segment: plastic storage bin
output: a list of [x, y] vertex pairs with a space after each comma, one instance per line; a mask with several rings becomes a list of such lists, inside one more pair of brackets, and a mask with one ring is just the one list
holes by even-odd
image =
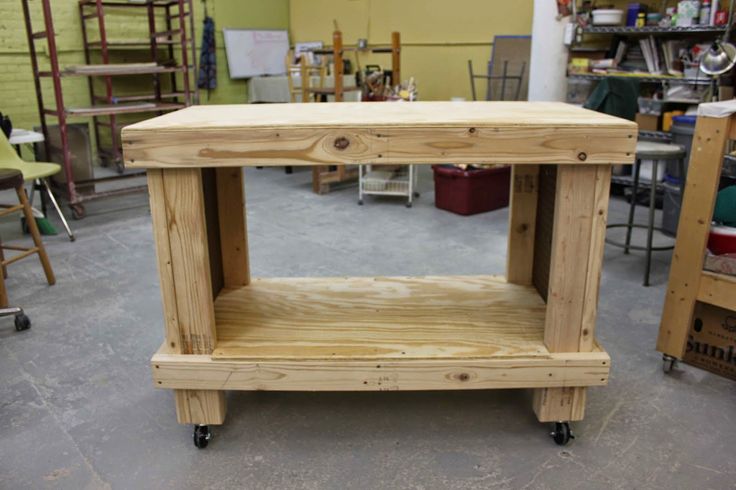
[[677, 231], [682, 202], [682, 195], [678, 179], [667, 176], [663, 185], [662, 223], [661, 228], [663, 233], [670, 236], [675, 236]]
[[471, 215], [509, 206], [511, 166], [482, 169], [464, 170], [448, 165], [433, 165], [435, 188], [435, 207], [463, 215]]
[[[672, 135], [672, 143], [679, 145], [684, 148], [685, 152], [684, 170], [686, 174], [689, 161], [692, 144], [693, 136], [695, 130], [696, 116], [675, 116], [673, 119], [673, 124], [670, 131]], [[677, 178], [683, 178], [680, 174], [676, 161], [667, 161], [667, 175]]]

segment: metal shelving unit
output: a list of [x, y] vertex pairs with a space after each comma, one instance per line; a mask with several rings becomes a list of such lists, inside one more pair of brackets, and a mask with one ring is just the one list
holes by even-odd
[[[196, 99], [196, 81], [191, 79], [191, 74], [196, 74], [195, 66], [190, 65], [189, 58], [196, 61], [196, 51], [191, 0], [150, 0], [142, 2], [124, 2], [112, 0], [79, 0], [79, 7], [86, 64], [98, 62], [112, 67], [109, 72], [97, 71], [96, 75], [104, 76], [104, 95], [96, 94], [94, 79], [89, 78], [90, 97], [95, 105], [115, 105], [121, 102], [136, 102], [155, 101], [155, 106], [140, 104], [140, 110], [113, 111], [105, 114], [93, 113], [93, 123], [98, 153], [103, 164], [113, 163], [119, 173], [123, 173], [122, 156], [120, 141], [120, 127], [116, 115], [137, 112], [160, 112], [178, 109], [192, 104]], [[105, 17], [129, 9], [144, 10], [147, 15], [148, 39], [108, 40]], [[111, 76], [122, 75], [139, 75], [152, 74], [152, 92], [125, 96], [115, 96]], [[148, 49], [152, 66], [135, 68], [122, 65], [110, 65], [110, 53], [118, 49]], [[87, 22], [97, 21], [98, 40], [89, 40], [90, 28]], [[162, 92], [162, 76], [168, 73], [170, 90]], [[175, 50], [176, 46], [180, 47], [181, 64], [176, 65]], [[163, 26], [157, 25], [157, 18], [162, 15], [165, 22]], [[109, 135], [110, 147], [105, 146], [104, 132]], [[165, 59], [161, 57], [161, 47], [165, 47]], [[163, 99], [174, 99], [164, 104]], [[67, 73], [70, 77], [76, 73]], [[179, 80], [182, 88], [178, 88]]]
[[591, 74], [570, 74], [567, 79], [590, 80], [601, 80], [607, 78], [620, 78], [633, 79], [643, 83], [668, 83], [681, 84], [704, 85], [708, 85], [713, 82], [707, 78], [690, 78], [666, 76], [645, 76], [623, 75], [609, 74], [611, 75]]
[[[686, 36], [711, 40], [726, 31], [726, 26], [697, 25], [684, 27], [672, 26], [665, 27], [657, 26], [645, 26], [641, 27], [627, 26], [590, 26], [579, 28], [579, 32], [588, 35], [611, 35], [623, 37], [654, 36], [665, 38], [671, 37]], [[621, 74], [571, 73], [566, 77], [570, 80], [578, 80], [599, 81], [608, 78], [622, 78], [636, 80], [644, 84], [672, 84], [698, 86], [707, 86], [716, 83], [713, 79], [704, 75], [700, 77], [677, 77], [669, 75], [655, 75], [646, 73], [636, 74]], [[579, 43], [570, 47], [571, 53], [583, 53], [591, 51], [607, 51], [607, 49], [588, 47]], [[672, 100], [669, 102], [690, 103], [697, 103], [696, 101], [684, 100]]]
[[[64, 174], [63, 188], [74, 216], [77, 220], [85, 216], [84, 201], [146, 190], [144, 185], [96, 191], [92, 184], [142, 176], [141, 172], [122, 174], [122, 157], [120, 139], [120, 128], [116, 116], [123, 114], [147, 113], [160, 114], [190, 105], [194, 101], [189, 80], [191, 67], [188, 61], [190, 52], [194, 55], [192, 8], [192, 0], [151, 0], [136, 3], [119, 1], [83, 0], [79, 2], [86, 65], [61, 69], [50, 0], [40, 0], [44, 30], [34, 31], [29, 0], [21, 0], [37, 97], [41, 128], [45, 136], [44, 147], [47, 158], [53, 155], [52, 148], [59, 151]], [[109, 54], [114, 44], [108, 42], [105, 27], [105, 7], [147, 8], [150, 39], [148, 43], [152, 63], [111, 64]], [[68, 137], [68, 117], [92, 117], [99, 155], [115, 162], [121, 175], [74, 182], [73, 157]], [[62, 78], [88, 76], [91, 105], [86, 107], [69, 107], [64, 100]], [[114, 96], [112, 79], [119, 76], [148, 76], [153, 78], [151, 93], [121, 96]], [[173, 61], [175, 44], [181, 47], [181, 65], [160, 64], [158, 58], [159, 44], [168, 45], [169, 58]], [[59, 148], [52, 147], [47, 121], [48, 116], [56, 117], [59, 130]], [[41, 81], [43, 77], [51, 78], [54, 97], [52, 106], [45, 105]], [[40, 40], [45, 40], [49, 69], [39, 70], [39, 58], [36, 46]], [[87, 21], [97, 19], [99, 31], [99, 40], [89, 41]], [[166, 31], [156, 31], [156, 15], [162, 8], [166, 19]], [[171, 76], [171, 93], [162, 93], [160, 81], [162, 76]], [[100, 133], [106, 129], [109, 133], [111, 145], [105, 149]], [[94, 78], [103, 79], [104, 95], [96, 93]], [[175, 82], [178, 74], [183, 81], [183, 87], [179, 90]], [[172, 19], [178, 19], [178, 28], [172, 28]], [[98, 56], [101, 63], [93, 64], [93, 56]], [[77, 185], [86, 189], [84, 193], [78, 190]]]
[[598, 34], [639, 34], [643, 35], [652, 34], [665, 34], [669, 33], [673, 34], [696, 33], [720, 33], [725, 32], [727, 26], [694, 25], [696, 26], [679, 27], [675, 26], [670, 27], [650, 26], [639, 27], [627, 26], [589, 26], [581, 29], [583, 33]]

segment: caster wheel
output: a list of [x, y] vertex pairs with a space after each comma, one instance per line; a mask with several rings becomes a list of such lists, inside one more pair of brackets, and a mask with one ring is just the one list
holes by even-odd
[[559, 422], [555, 424], [555, 430], [549, 434], [557, 445], [564, 446], [568, 444], [572, 438], [573, 440], [575, 435], [573, 435], [568, 422]]
[[413, 195], [414, 198], [418, 198], [420, 197], [420, 193], [418, 192], [414, 192]]
[[70, 204], [73, 219], [78, 220], [80, 220], [86, 217], [86, 212], [85, 207], [81, 204], [72, 204], [71, 206]]
[[14, 320], [16, 331], [21, 331], [26, 330], [31, 328], [31, 321], [27, 315], [20, 313], [22, 314], [17, 315]]
[[406, 206], [408, 208], [412, 208], [412, 203], [407, 203]]
[[678, 360], [674, 357], [670, 356], [664, 353], [663, 358], [663, 369], [664, 373], [669, 373], [673, 371], [677, 366]]
[[357, 201], [358, 205], [362, 206], [364, 203], [362, 199], [361, 199]]
[[207, 425], [195, 425], [193, 433], [193, 441], [196, 448], [202, 449], [206, 448], [210, 439], [211, 439], [212, 435]]

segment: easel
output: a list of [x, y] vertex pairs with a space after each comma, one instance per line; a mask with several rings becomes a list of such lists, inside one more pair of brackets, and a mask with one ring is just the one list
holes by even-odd
[[[736, 140], [736, 100], [708, 104], [701, 104], [695, 131], [678, 230], [657, 344], [657, 350], [664, 354], [664, 367], [667, 372], [684, 356], [689, 331], [693, 321], [696, 301], [736, 311], [736, 277], [703, 270], [703, 263], [721, 174], [723, 158], [729, 140]], [[717, 110], [726, 117], [715, 117], [701, 114], [710, 114]]]
[[[300, 102], [313, 102], [314, 92], [311, 92], [312, 76], [319, 76], [319, 82], [318, 89], [323, 89], [327, 70], [326, 61], [323, 57], [320, 64], [308, 64], [307, 57], [302, 54], [298, 62], [294, 63], [295, 57], [294, 53], [291, 49], [287, 54], [285, 63], [287, 72], [289, 93], [291, 103], [297, 102], [297, 94], [300, 94]], [[297, 87], [294, 82], [294, 78], [297, 74], [300, 78], [300, 85]]]
[[[358, 90], [357, 86], [344, 87], [344, 66], [343, 57], [344, 53], [352, 51], [357, 52], [362, 51], [357, 47], [344, 47], [341, 30], [336, 29], [333, 33], [333, 45], [331, 50], [316, 50], [311, 52], [322, 55], [332, 55], [334, 64], [333, 76], [334, 80], [334, 87], [309, 88], [309, 92], [319, 100], [326, 102], [329, 95], [334, 96], [334, 102], [344, 102], [344, 92]], [[318, 194], [325, 194], [329, 192], [331, 184], [358, 179], [358, 168], [347, 168], [343, 165], [333, 167], [323, 166], [312, 166], [312, 190]], [[391, 32], [391, 47], [382, 47], [368, 48], [364, 50], [374, 53], [390, 53], [392, 62], [392, 84], [400, 83], [400, 60], [401, 44], [399, 32]]]

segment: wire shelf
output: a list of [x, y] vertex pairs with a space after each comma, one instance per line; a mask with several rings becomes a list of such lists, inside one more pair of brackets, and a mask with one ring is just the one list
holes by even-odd
[[600, 34], [638, 34], [642, 35], [651, 34], [669, 34], [692, 33], [720, 33], [725, 32], [727, 26], [696, 25], [694, 26], [680, 27], [674, 26], [670, 27], [650, 26], [639, 27], [629, 26], [589, 26], [582, 29], [583, 33]]
[[607, 78], [621, 78], [637, 80], [643, 83], [667, 83], [680, 84], [703, 85], [708, 85], [712, 82], [710, 78], [688, 78], [680, 77], [650, 76], [622, 75], [610, 74], [612, 75], [589, 74], [573, 74], [568, 75], [568, 79], [588, 80], [601, 80]]

